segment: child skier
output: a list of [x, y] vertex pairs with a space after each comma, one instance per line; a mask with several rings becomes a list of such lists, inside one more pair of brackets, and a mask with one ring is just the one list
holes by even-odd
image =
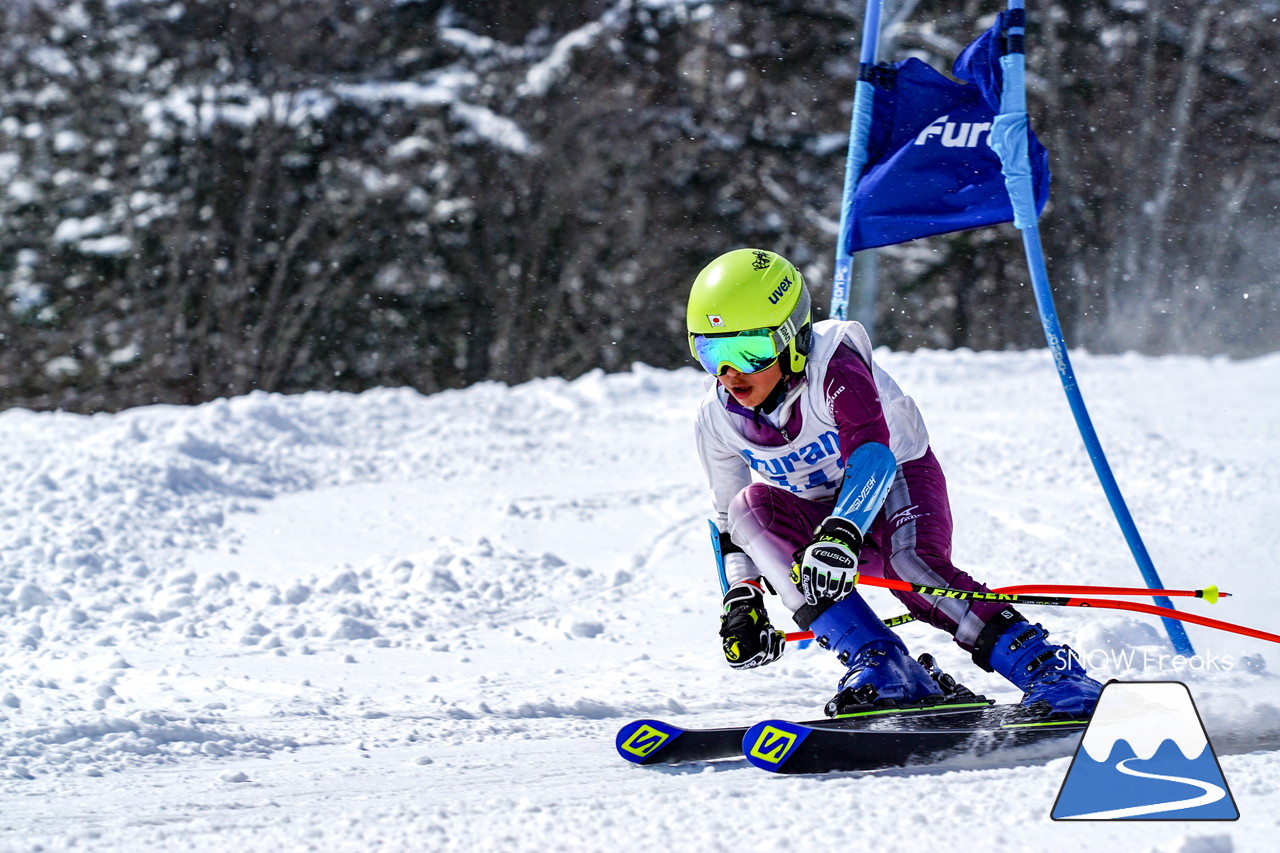
[[[853, 588], [856, 573], [966, 590], [987, 589], [950, 562], [952, 523], [944, 476], [915, 403], [873, 360], [871, 343], [861, 324], [831, 320], [811, 324], [809, 292], [794, 265], [774, 252], [742, 248], [715, 259], [697, 275], [688, 300], [687, 327], [692, 354], [718, 382], [709, 389], [696, 419], [697, 446], [713, 492], [724, 572], [729, 585], [719, 631], [728, 663], [739, 670], [768, 664], [783, 654], [784, 634], [769, 624], [760, 579], [775, 591], [800, 627], [808, 629], [848, 667], [826, 712], [832, 716], [870, 705], [898, 705], [935, 702], [943, 695], [936, 681]], [[1032, 711], [1082, 717], [1091, 714], [1101, 689], [1065, 647], [1048, 643], [1046, 631], [1004, 604], [894, 592], [914, 617], [949, 633], [982, 669], [998, 672], [1024, 692], [1022, 704]]]

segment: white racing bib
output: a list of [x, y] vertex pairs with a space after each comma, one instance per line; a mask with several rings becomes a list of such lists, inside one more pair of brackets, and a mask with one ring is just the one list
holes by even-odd
[[[785, 435], [786, 443], [769, 447], [749, 440], [742, 430], [747, 420], [726, 408], [727, 394], [716, 381], [704, 399], [696, 423], [698, 447], [713, 492], [716, 511], [722, 522], [731, 499], [754, 479], [784, 489], [809, 500], [833, 500], [844, 476], [840, 463], [839, 433], [825, 388], [829, 362], [841, 343], [849, 343], [871, 368], [890, 433], [890, 449], [899, 463], [920, 457], [928, 449], [928, 433], [913, 400], [902, 392], [896, 382], [873, 362], [870, 341], [859, 323], [830, 320], [815, 324], [813, 345], [806, 367], [806, 381], [793, 390], [775, 415], [777, 422], [786, 425], [794, 406], [800, 406], [801, 426], [797, 435]], [[831, 395], [838, 398], [839, 388]]]

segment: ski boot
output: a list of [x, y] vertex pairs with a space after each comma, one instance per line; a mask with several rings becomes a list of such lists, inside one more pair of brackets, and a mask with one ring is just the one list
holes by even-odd
[[828, 608], [809, 623], [819, 645], [836, 653], [840, 662], [849, 668], [839, 682], [836, 696], [826, 704], [825, 713], [832, 717], [874, 707], [897, 707], [942, 702], [945, 696], [929, 672], [909, 655], [903, 642], [885, 626], [856, 591]]
[[1066, 645], [1052, 645], [1047, 640], [1047, 633], [1041, 625], [1023, 621], [1012, 624], [998, 638], [992, 648], [989, 661], [991, 669], [1003, 676], [1024, 692], [1022, 706], [1034, 714], [1087, 718], [1093, 713], [1103, 686], [1088, 676], [1073, 652]]

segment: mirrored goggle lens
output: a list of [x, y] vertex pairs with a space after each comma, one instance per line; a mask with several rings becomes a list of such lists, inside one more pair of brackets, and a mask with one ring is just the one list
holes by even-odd
[[734, 335], [721, 337], [695, 336], [695, 349], [700, 363], [707, 372], [719, 376], [728, 365], [741, 373], [753, 373], [771, 366], [779, 357], [770, 329], [760, 329]]

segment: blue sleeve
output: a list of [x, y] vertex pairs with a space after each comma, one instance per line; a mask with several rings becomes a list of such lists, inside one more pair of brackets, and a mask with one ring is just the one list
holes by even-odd
[[727, 594], [729, 588], [724, 561], [724, 557], [722, 549], [722, 535], [714, 520], [708, 519], [710, 530], [713, 553], [722, 595]]
[[897, 463], [893, 454], [887, 446], [878, 442], [867, 442], [857, 447], [850, 455], [845, 464], [843, 481], [835, 506], [835, 514], [851, 522], [865, 535], [884, 502], [896, 474]]

